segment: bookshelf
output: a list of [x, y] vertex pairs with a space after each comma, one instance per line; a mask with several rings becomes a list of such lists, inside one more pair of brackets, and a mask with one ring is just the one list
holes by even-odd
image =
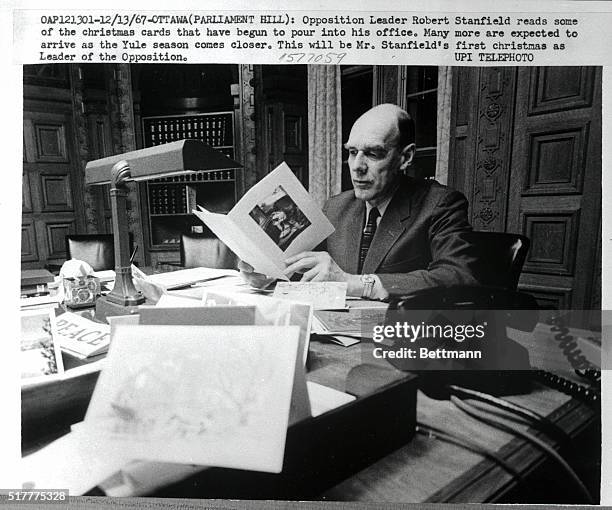
[[[219, 170], [165, 178], [148, 181], [146, 187], [150, 249], [154, 251], [177, 250], [179, 245], [181, 233], [208, 231], [191, 211], [197, 203], [212, 211], [227, 213], [236, 202], [235, 170]], [[234, 115], [232, 111], [168, 116], [142, 117], [144, 146], [148, 147], [188, 138], [199, 139], [234, 159]]]

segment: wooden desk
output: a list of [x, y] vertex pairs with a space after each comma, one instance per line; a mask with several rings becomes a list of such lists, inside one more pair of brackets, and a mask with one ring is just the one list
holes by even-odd
[[[575, 501], [573, 487], [567, 476], [539, 450], [526, 441], [478, 422], [459, 411], [451, 402], [434, 400], [419, 391], [417, 399], [417, 421], [463, 435], [498, 453], [504, 460], [534, 483], [546, 483], [549, 490], [520, 487], [510, 474], [493, 461], [449, 443], [417, 434], [410, 443], [324, 493], [321, 498], [325, 500], [372, 502], [565, 502]], [[600, 438], [598, 414], [584, 404], [562, 393], [535, 383], [530, 393], [506, 398], [545, 415], [575, 439], [575, 449], [581, 454], [571, 461], [573, 466], [583, 461], [578, 473], [591, 478], [589, 489], [597, 495], [599, 491]], [[360, 347], [356, 345], [342, 350], [343, 362], [333, 368], [328, 365], [315, 363], [308, 375], [308, 379], [323, 383], [331, 372], [340, 370], [347, 374], [360, 360]], [[338, 348], [311, 342], [312, 349], [324, 359]], [[530, 430], [534, 435], [552, 445], [556, 444], [538, 431]], [[385, 433], [384, 423], [380, 433]]]
[[[363, 469], [320, 495], [323, 500], [374, 502], [496, 502], [568, 503], [576, 501], [574, 488], [567, 476], [539, 450], [524, 440], [482, 424], [463, 414], [448, 401], [434, 400], [419, 392], [417, 404], [417, 418], [420, 422], [463, 435], [494, 451], [524, 476], [531, 485], [519, 484], [513, 476], [493, 461], [442, 440], [418, 435], [410, 442]], [[507, 398], [547, 416], [574, 439], [574, 448], [580, 455], [576, 458], [583, 461], [576, 471], [588, 477], [590, 490], [598, 495], [600, 446], [599, 415], [586, 405], [557, 391], [535, 383], [530, 394], [513, 396]], [[387, 384], [402, 377], [403, 373], [391, 368], [386, 371], [369, 371], [362, 363], [360, 344], [347, 348], [313, 339], [310, 349], [307, 379], [344, 391], [350, 386], [354, 389], [359, 380], [370, 386]], [[194, 478], [166, 488], [153, 495], [164, 497], [211, 497], [204, 486], [198, 484]], [[553, 441], [539, 432], [530, 431], [551, 445], [556, 445]], [[388, 433], [384, 423], [380, 423], [380, 435]], [[72, 415], [77, 422], [79, 413], [86, 411], [83, 407]]]
[[[448, 401], [435, 401], [419, 391], [417, 402], [417, 418], [420, 422], [461, 434], [495, 452], [524, 476], [531, 485], [517, 483], [513, 476], [493, 461], [442, 440], [417, 435], [408, 443], [321, 494], [317, 499], [330, 501], [395, 502], [413, 503], [420, 502], [576, 502], [576, 492], [565, 474], [540, 451], [526, 441], [478, 422], [463, 414]], [[600, 435], [597, 431], [598, 417], [589, 407], [557, 391], [535, 383], [533, 389], [529, 394], [507, 398], [546, 415], [574, 439], [576, 449], [587, 459], [585, 469], [576, 469], [580, 474], [591, 478], [590, 489], [597, 497], [599, 484], [599, 463]], [[314, 340], [310, 347], [308, 379], [344, 391], [351, 377], [365, 375], [356, 373], [361, 365], [361, 348], [358, 344], [347, 348]], [[233, 497], [228, 494], [214, 492], [206, 496], [206, 484], [200, 484], [196, 477], [156, 492], [153, 496], [168, 497], [203, 497]], [[380, 379], [373, 384], [380, 384], [401, 376], [401, 372], [391, 369], [387, 372], [369, 372]], [[530, 430], [533, 434], [551, 445], [556, 444], [538, 431]], [[389, 433], [383, 421], [378, 429], [381, 435]], [[572, 460], [573, 467], [581, 458]]]

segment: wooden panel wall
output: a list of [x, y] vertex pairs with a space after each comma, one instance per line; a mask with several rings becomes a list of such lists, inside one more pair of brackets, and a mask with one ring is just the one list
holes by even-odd
[[474, 229], [522, 233], [530, 238], [532, 245], [523, 269], [520, 287], [536, 296], [542, 306], [554, 308], [588, 308], [600, 306], [601, 272], [594, 267], [600, 262], [601, 238], [599, 233], [601, 218], [601, 68], [583, 67], [546, 67], [542, 68], [461, 68], [454, 74], [449, 173], [449, 184], [465, 193], [470, 202], [470, 216]]
[[22, 191], [22, 232], [21, 261], [24, 268], [44, 267], [49, 264], [61, 264], [65, 259], [65, 236], [76, 231], [83, 226], [82, 211], [82, 180], [74, 147], [73, 136], [73, 124], [70, 89], [66, 88], [53, 89], [40, 86], [26, 86], [24, 104], [24, 153]]

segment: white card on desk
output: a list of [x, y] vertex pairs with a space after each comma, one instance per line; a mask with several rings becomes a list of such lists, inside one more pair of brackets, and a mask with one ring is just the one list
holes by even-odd
[[356, 344], [360, 343], [361, 339], [358, 337], [342, 335], [328, 335], [331, 342], [338, 344], [344, 347], [349, 347]]
[[121, 448], [113, 448], [113, 445], [87, 435], [83, 429], [79, 427], [79, 431], [71, 432], [38, 451], [22, 459], [20, 467], [21, 482], [29, 489], [47, 489], [51, 487], [68, 489], [70, 495], [82, 495], [120, 469], [130, 461], [130, 456]]
[[285, 299], [312, 304], [314, 310], [334, 310], [346, 308], [347, 282], [282, 282], [278, 281], [274, 290], [273, 297], [280, 299]]
[[183, 287], [199, 282], [215, 280], [225, 277], [238, 275], [237, 270], [225, 269], [216, 269], [210, 268], [198, 267], [150, 275], [146, 278], [151, 282], [167, 290]]
[[239, 305], [252, 305], [257, 308], [258, 316], [257, 324], [282, 325], [296, 325], [300, 327], [300, 349], [303, 366], [306, 364], [313, 318], [312, 306], [307, 303], [293, 302], [255, 294], [236, 292], [224, 292], [220, 289], [214, 289], [207, 292], [203, 297], [203, 302], [208, 306]]
[[201, 300], [196, 302], [201, 306], [196, 307], [189, 306], [184, 308], [159, 306], [159, 302], [156, 306], [140, 306], [139, 311], [140, 320], [138, 324], [145, 325], [198, 325], [202, 326], [206, 325], [217, 326], [225, 325], [230, 326], [239, 326], [256, 325], [256, 310], [254, 306], [216, 306], [214, 307], [204, 306]]
[[91, 275], [96, 277], [102, 282], [109, 282], [114, 280], [115, 278], [115, 271], [111, 269], [107, 270], [94, 271]]
[[160, 298], [156, 305], [156, 306], [168, 308], [173, 307], [181, 308], [188, 307], [201, 307], [202, 305], [201, 299], [195, 299], [190, 297], [186, 297], [167, 294], [163, 294]]
[[66, 312], [56, 318], [56, 322], [58, 339], [61, 349], [81, 359], [83, 359], [106, 352], [110, 343], [110, 327], [108, 324], [98, 323], [71, 312]]
[[281, 472], [296, 362], [299, 328], [294, 326], [139, 326], [117, 325], [106, 365], [99, 378], [86, 415], [83, 428], [121, 445], [132, 457], [146, 460], [204, 465], [273, 472]]

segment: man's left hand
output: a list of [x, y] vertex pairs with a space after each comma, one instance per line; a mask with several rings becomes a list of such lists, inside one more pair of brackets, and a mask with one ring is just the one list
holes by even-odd
[[344, 282], [348, 281], [349, 275], [342, 270], [327, 252], [321, 251], [311, 252], [313, 251], [306, 251], [285, 259], [287, 266], [285, 270], [285, 274], [291, 274], [295, 272], [303, 273], [301, 281], [305, 282], [312, 281], [333, 281]]

